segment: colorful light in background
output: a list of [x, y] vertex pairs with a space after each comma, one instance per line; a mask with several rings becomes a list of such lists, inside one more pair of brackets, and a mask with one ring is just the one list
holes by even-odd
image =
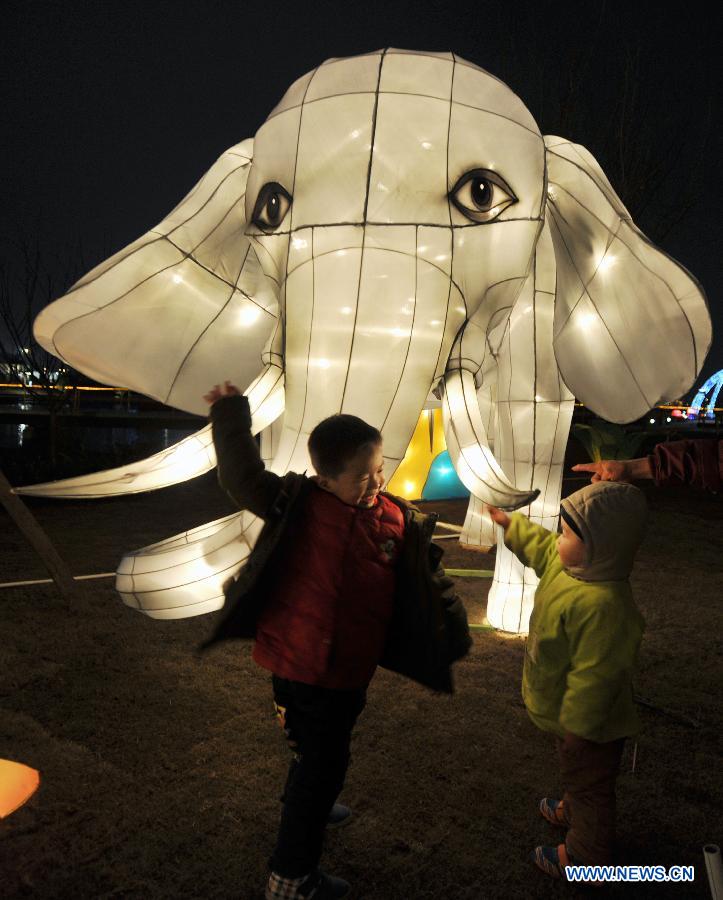
[[469, 497], [469, 492], [459, 479], [453, 467], [445, 443], [441, 409], [423, 409], [407, 450], [396, 472], [387, 486], [387, 490], [391, 493], [409, 500], [433, 500], [463, 498]]
[[[708, 378], [697, 392], [687, 412], [687, 419], [697, 419], [702, 415], [704, 418], [715, 419], [715, 408], [717, 404], [718, 397], [723, 386], [723, 368]], [[710, 394], [707, 404], [705, 398]]]

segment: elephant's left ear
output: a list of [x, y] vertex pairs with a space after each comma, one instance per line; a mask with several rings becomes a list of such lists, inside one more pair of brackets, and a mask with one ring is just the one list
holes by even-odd
[[584, 148], [558, 137], [546, 137], [547, 216], [553, 240], [557, 275], [554, 326], [554, 351], [563, 379], [578, 399], [600, 416], [612, 422], [630, 422], [664, 400], [678, 398], [691, 387], [700, 370], [711, 343], [711, 323], [703, 289], [691, 274], [647, 239], [634, 224], [594, 157]]

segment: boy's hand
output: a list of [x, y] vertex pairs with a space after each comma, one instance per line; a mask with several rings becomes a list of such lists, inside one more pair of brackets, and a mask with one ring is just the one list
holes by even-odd
[[223, 386], [215, 385], [211, 391], [203, 395], [204, 400], [210, 405], [212, 405], [218, 400], [225, 396], [230, 396], [239, 395], [242, 393], [238, 389], [227, 380], [224, 382]]
[[496, 507], [486, 504], [486, 508], [490, 515], [490, 516], [495, 523], [502, 526], [506, 530], [510, 523], [510, 517], [506, 512]]

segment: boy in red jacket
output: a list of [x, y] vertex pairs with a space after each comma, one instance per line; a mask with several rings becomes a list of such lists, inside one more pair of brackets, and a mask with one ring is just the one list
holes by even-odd
[[266, 523], [248, 561], [226, 593], [226, 613], [208, 644], [231, 637], [255, 637], [253, 660], [271, 672], [276, 711], [293, 753], [283, 797], [284, 806], [266, 894], [267, 900], [344, 897], [350, 884], [318, 870], [325, 827], [347, 819], [351, 811], [336, 802], [347, 771], [352, 729], [365, 704], [366, 689], [379, 663], [438, 690], [451, 691], [450, 663], [466, 654], [471, 643], [464, 609], [438, 564], [442, 552], [430, 542], [436, 516], [424, 516], [381, 490], [384, 484], [381, 433], [355, 416], [337, 415], [320, 422], [309, 436], [309, 451], [317, 476], [290, 473], [282, 477], [266, 470], [250, 430], [251, 419], [247, 399], [227, 382], [207, 393], [221, 484], [239, 506], [263, 518]]

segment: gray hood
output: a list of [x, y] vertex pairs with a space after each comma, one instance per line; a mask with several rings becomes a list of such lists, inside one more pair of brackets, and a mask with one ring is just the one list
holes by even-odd
[[648, 512], [645, 497], [638, 488], [630, 484], [607, 481], [601, 481], [585, 487], [562, 500], [561, 506], [574, 523], [582, 536], [587, 552], [586, 565], [567, 569], [574, 576], [585, 581], [617, 581], [626, 579], [632, 570], [635, 555], [644, 536]]

